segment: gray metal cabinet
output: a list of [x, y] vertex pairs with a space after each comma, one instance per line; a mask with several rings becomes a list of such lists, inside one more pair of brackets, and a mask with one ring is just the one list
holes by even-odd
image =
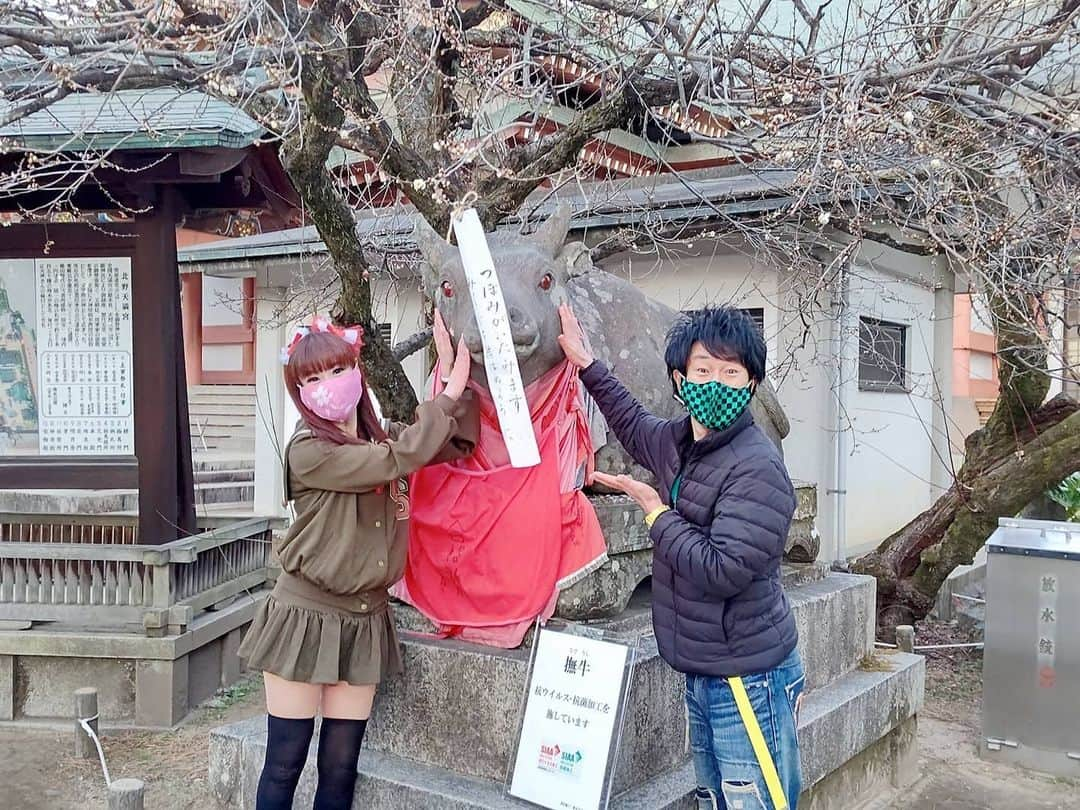
[[979, 751], [985, 759], [1006, 761], [1029, 768], [1072, 778], [1080, 777], [1080, 524], [1032, 520], [1003, 519], [988, 542], [987, 594], [984, 665], [983, 733]]

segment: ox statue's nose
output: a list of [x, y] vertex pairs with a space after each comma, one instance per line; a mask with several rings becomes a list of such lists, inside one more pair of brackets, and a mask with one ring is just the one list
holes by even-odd
[[519, 358], [529, 357], [535, 350], [539, 343], [539, 328], [535, 319], [519, 307], [508, 306], [508, 315], [516, 353]]

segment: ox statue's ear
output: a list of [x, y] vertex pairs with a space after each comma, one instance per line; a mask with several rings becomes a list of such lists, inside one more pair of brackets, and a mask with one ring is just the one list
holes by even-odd
[[413, 237], [424, 261], [424, 266], [422, 271], [425, 288], [429, 291], [433, 290], [438, 284], [445, 267], [452, 262], [457, 250], [445, 240], [441, 235], [436, 232], [423, 216], [419, 216], [414, 227]]
[[557, 263], [565, 273], [568, 279], [582, 276], [589, 272], [593, 267], [590, 250], [584, 242], [574, 242], [565, 245], [557, 256]]
[[554, 258], [559, 255], [567, 236], [571, 215], [571, 206], [565, 202], [559, 204], [554, 213], [528, 238], [545, 254]]

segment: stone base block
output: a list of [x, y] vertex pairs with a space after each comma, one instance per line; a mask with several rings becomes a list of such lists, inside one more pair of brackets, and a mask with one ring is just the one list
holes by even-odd
[[556, 616], [573, 621], [588, 620], [616, 616], [626, 609], [635, 591], [641, 583], [651, 576], [652, 549], [625, 552], [609, 556], [605, 564], [580, 581], [560, 593], [556, 609]]
[[134, 634], [90, 632], [69, 628], [0, 631], [0, 721], [71, 721], [73, 708], [72, 693], [81, 686], [98, 688], [101, 727], [169, 728], [181, 722], [190, 710], [222, 688], [236, 681], [241, 673], [235, 650], [265, 592], [199, 618], [182, 634], [157, 638]]
[[[899, 786], [913, 782], [916, 713], [921, 706], [924, 670], [922, 657], [897, 653], [868, 671], [856, 670], [823, 689], [807, 693], [799, 725], [806, 792], [799, 806], [817, 810], [848, 809], [886, 785]], [[437, 810], [508, 810], [522, 805], [504, 795], [505, 772], [494, 778], [479, 778], [396, 754], [367, 750], [362, 753], [354, 806], [382, 810], [416, 806]], [[255, 718], [215, 730], [210, 737], [210, 777], [216, 796], [225, 808], [253, 808], [254, 794], [265, 753], [265, 719]], [[675, 729], [678, 745], [666, 738], [646, 743], [653, 756], [672, 757], [672, 765], [642, 782], [618, 790], [610, 805], [613, 810], [654, 810], [692, 807], [690, 796], [696, 783], [682, 743], [686, 728], [680, 714], [671, 714], [659, 721]], [[294, 807], [309, 807], [315, 782], [315, 743], [313, 743]], [[472, 740], [463, 740], [456, 751], [459, 764], [478, 754]], [[635, 729], [624, 730], [624, 744], [634, 741]]]
[[[626, 608], [635, 590], [651, 575], [652, 543], [640, 509], [629, 497], [620, 494], [608, 495], [595, 493], [589, 496], [607, 544], [608, 562], [561, 594], [556, 609], [556, 616], [573, 621], [579, 621], [615, 617]], [[817, 509], [817, 491], [815, 485], [795, 481], [797, 504], [785, 546], [785, 562], [801, 564], [815, 563], [820, 547], [820, 539], [815, 528]]]
[[[503, 779], [516, 741], [516, 722], [528, 676], [529, 650], [505, 651], [457, 642], [406, 637], [402, 647], [407, 676], [389, 681], [380, 690], [366, 742], [372, 749], [481, 779]], [[683, 756], [684, 732], [680, 721], [683, 716], [684, 680], [660, 659], [652, 636], [649, 606], [644, 602], [617, 618], [593, 624], [611, 631], [642, 639], [632, 684], [627, 726], [615, 775], [616, 790], [621, 791], [673, 769]], [[872, 650], [872, 611], [875, 581], [863, 576], [835, 574], [822, 578], [818, 567], [793, 567], [787, 571], [788, 592], [799, 626], [810, 691], [822, 687], [850, 670]]]

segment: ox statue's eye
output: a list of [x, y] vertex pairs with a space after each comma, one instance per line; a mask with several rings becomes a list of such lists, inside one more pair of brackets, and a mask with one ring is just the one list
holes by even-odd
[[441, 290], [444, 297], [448, 298], [452, 298], [454, 295], [454, 289], [453, 284], [449, 281], [443, 281], [441, 285]]
[[548, 291], [552, 288], [554, 284], [554, 278], [550, 273], [546, 273], [541, 279], [538, 286], [543, 290]]

